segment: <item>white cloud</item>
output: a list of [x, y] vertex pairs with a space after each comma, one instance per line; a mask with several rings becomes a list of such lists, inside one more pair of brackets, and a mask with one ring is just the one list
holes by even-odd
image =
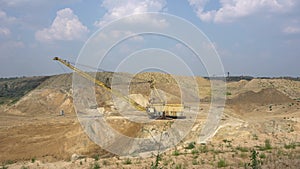
[[1, 26], [4, 22], [4, 24], [11, 24], [17, 21], [18, 20], [14, 17], [8, 16], [5, 11], [0, 10], [0, 22], [2, 23]]
[[[95, 22], [96, 27], [101, 27], [106, 24], [112, 21], [128, 15], [134, 14], [138, 14], [148, 12], [160, 12], [164, 10], [166, 5], [166, 0], [146, 0], [142, 1], [138, 0], [129, 0], [125, 1], [121, 0], [104, 0], [102, 4], [102, 8], [103, 6], [107, 11], [107, 12], [99, 21]], [[150, 20], [150, 22], [154, 23], [155, 24], [160, 24], [160, 22]], [[150, 18], [144, 18], [144, 20], [148, 20]]]
[[34, 0], [0, 0], [1, 3], [3, 3], [8, 6], [16, 6], [21, 4], [28, 3], [32, 2]]
[[6, 37], [11, 35], [11, 30], [9, 29], [10, 25], [16, 24], [17, 22], [17, 18], [9, 16], [4, 11], [0, 10], [0, 24], [1, 22], [0, 29], [0, 36], [6, 36]]
[[221, 0], [219, 1], [221, 6], [219, 9], [215, 10], [205, 11], [205, 5], [206, 5], [208, 1], [206, 0], [188, 0], [190, 4], [195, 10], [197, 14], [197, 15], [202, 21], [225, 22], [232, 22], [235, 20], [243, 17], [252, 15], [262, 11], [269, 12], [282, 12], [287, 11], [293, 7], [296, 2], [295, 0], [239, 0]]
[[27, 6], [33, 7], [37, 7], [37, 6], [41, 7], [45, 7], [45, 6], [49, 8], [50, 7], [54, 5], [62, 4], [62, 5], [75, 3], [81, 1], [81, 0], [64, 1], [58, 0], [53, 0], [49, 1], [45, 0], [0, 0], [0, 5], [3, 6], [17, 8], [24, 8], [24, 6], [29, 7]]
[[36, 39], [43, 42], [47, 42], [55, 40], [80, 40], [84, 38], [86, 38], [85, 37], [89, 31], [87, 27], [82, 24], [78, 18], [69, 7], [64, 9], [57, 11], [57, 15], [52, 24], [49, 28], [46, 28], [42, 30], [37, 31], [35, 35]]
[[100, 37], [108, 41], [108, 40], [112, 40], [119, 39], [121, 37], [128, 37], [126, 36], [130, 37], [129, 40], [134, 41], [142, 41], [144, 40], [143, 36], [137, 35], [134, 34], [136, 33], [129, 31], [113, 30], [109, 31], [107, 34], [101, 33], [99, 34], [99, 38]]
[[5, 36], [9, 36], [11, 33], [11, 32], [8, 28], [4, 27], [0, 27], [0, 37], [1, 35]]
[[289, 34], [300, 34], [300, 27], [294, 26], [288, 26], [284, 28], [283, 31], [284, 33]]

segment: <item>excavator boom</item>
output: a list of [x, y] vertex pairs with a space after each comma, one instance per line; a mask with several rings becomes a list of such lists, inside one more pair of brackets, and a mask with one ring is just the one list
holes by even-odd
[[122, 98], [129, 103], [138, 110], [141, 111], [146, 111], [147, 109], [136, 102], [132, 99], [128, 97], [123, 95], [121, 92], [114, 90], [107, 86], [102, 82], [93, 77], [87, 73], [77, 68], [71, 64], [69, 62], [58, 57], [55, 57], [52, 59], [58, 61], [71, 69], [77, 73], [81, 76], [90, 81], [93, 82], [98, 85], [104, 88], [113, 94], [121, 98]]

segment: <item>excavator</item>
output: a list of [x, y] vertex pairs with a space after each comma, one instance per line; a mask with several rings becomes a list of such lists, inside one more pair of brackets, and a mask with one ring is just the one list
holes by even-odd
[[131, 105], [137, 110], [146, 112], [149, 116], [150, 117], [148, 118], [160, 120], [159, 119], [165, 120], [174, 119], [179, 119], [177, 118], [183, 119], [187, 117], [184, 114], [184, 110], [185, 106], [182, 104], [173, 104], [165, 103], [161, 97], [160, 96], [154, 84], [154, 80], [150, 80], [148, 81], [150, 84], [150, 88], [154, 90], [159, 99], [159, 101], [154, 101], [154, 99], [150, 99], [149, 104], [145, 107], [141, 105], [134, 100], [129, 97], [124, 95], [120, 92], [116, 90], [114, 90], [109, 86], [105, 83], [93, 77], [87, 73], [79, 69], [73, 65], [68, 61], [60, 58], [58, 57], [54, 57], [53, 60], [57, 61], [66, 66], [77, 73], [79, 75], [88, 80], [105, 89], [110, 92], [114, 95], [121, 98]]

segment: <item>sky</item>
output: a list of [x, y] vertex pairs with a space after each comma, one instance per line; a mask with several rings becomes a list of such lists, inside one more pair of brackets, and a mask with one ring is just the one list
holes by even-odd
[[[217, 50], [224, 67], [224, 71], [234, 75], [267, 76], [300, 76], [300, 9], [300, 2], [296, 0], [126, 0], [91, 0], [87, 1], [79, 0], [68, 0], [64, 1], [58, 0], [0, 0], [0, 77], [33, 76], [50, 75], [68, 72], [70, 71], [51, 59], [55, 56], [60, 56], [65, 59], [75, 62], [86, 41], [98, 30], [115, 20], [128, 15], [149, 12], [159, 12], [174, 15], [182, 18], [193, 24], [207, 36]], [[130, 51], [134, 52], [135, 47], [142, 44], [143, 48], [150, 48], [164, 46], [164, 50], [169, 49], [179, 49], [181, 59], [189, 63], [191, 52], [180, 49], [180, 44], [167, 42], [160, 38], [159, 43], [151, 43], [155, 37], [145, 37], [134, 39]], [[108, 58], [109, 61], [100, 68], [107, 70], [113, 69], [112, 65], [119, 61], [117, 58], [130, 52], [121, 53], [124, 48], [120, 47], [120, 52]], [[204, 75], [201, 68], [197, 69], [197, 65], [191, 63], [190, 66], [200, 75]], [[162, 55], [168, 52], [157, 52]], [[119, 35], [115, 32], [114, 36]]]

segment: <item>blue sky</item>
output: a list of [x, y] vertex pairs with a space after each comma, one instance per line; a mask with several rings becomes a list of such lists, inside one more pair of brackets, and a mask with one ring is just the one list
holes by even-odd
[[[300, 50], [300, 3], [296, 0], [183, 0], [137, 0], [119, 1], [107, 0], [99, 1], [93, 0], [85, 1], [81, 0], [63, 1], [55, 0], [51, 1], [41, 0], [0, 0], [0, 77], [43, 75], [49, 75], [66, 72], [59, 65], [52, 60], [52, 56], [60, 56], [74, 62], [85, 42], [95, 31], [114, 20], [133, 13], [154, 12], [163, 12], [184, 18], [201, 29], [212, 42], [217, 50], [223, 63], [225, 71], [235, 75], [272, 76], [299, 76]], [[103, 68], [109, 70], [109, 66]]]

